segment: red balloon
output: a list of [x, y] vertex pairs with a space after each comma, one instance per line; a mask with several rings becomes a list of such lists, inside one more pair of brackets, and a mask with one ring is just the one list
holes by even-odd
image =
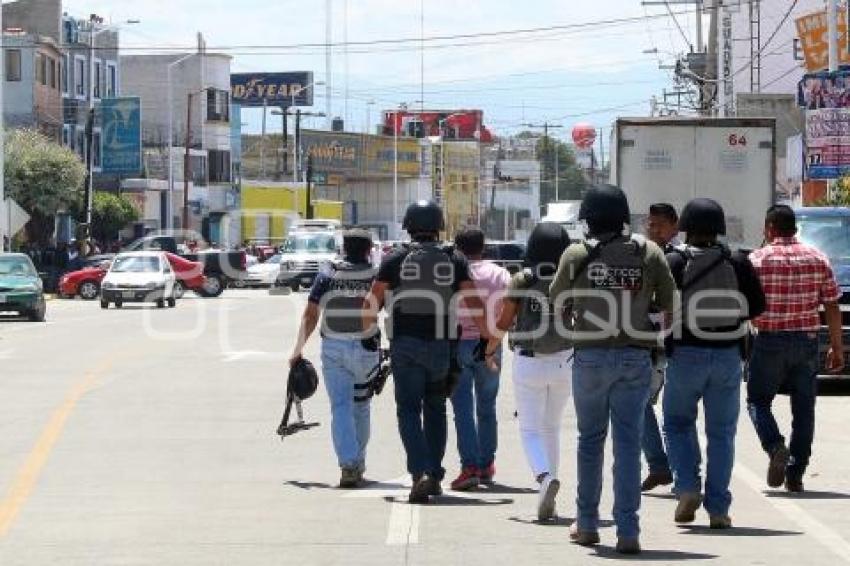
[[572, 138], [576, 146], [581, 149], [588, 149], [592, 147], [596, 140], [597, 132], [593, 125], [582, 123], [574, 126], [572, 133]]

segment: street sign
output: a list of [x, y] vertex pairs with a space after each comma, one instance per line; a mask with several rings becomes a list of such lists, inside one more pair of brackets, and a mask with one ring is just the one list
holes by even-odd
[[312, 174], [312, 181], [314, 185], [321, 185], [323, 186], [328, 184], [328, 177], [327, 173], [323, 172], [315, 172], [315, 170]]
[[141, 111], [141, 101], [139, 97], [105, 98], [101, 104], [102, 124], [101, 147], [101, 169], [104, 174], [135, 175], [142, 172]]
[[8, 197], [5, 201], [6, 205], [5, 209], [8, 216], [9, 226], [9, 235], [13, 236], [19, 232], [27, 223], [31, 216], [19, 206], [15, 201]]

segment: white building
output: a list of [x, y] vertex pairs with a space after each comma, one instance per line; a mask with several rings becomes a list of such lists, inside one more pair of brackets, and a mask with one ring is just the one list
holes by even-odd
[[[126, 180], [122, 186], [129, 191], [144, 194], [146, 216], [144, 222], [146, 228], [182, 226], [184, 182], [184, 165], [187, 142], [189, 149], [189, 178], [190, 228], [200, 231], [207, 240], [222, 243], [236, 243], [239, 233], [238, 214], [226, 214], [239, 208], [238, 189], [234, 186], [231, 161], [230, 88], [230, 56], [205, 52], [192, 54], [142, 55], [121, 57], [121, 85], [124, 96], [140, 96], [142, 108], [142, 135], [144, 151], [145, 179]], [[171, 112], [169, 112], [169, 68], [171, 77]], [[168, 212], [169, 193], [171, 197], [170, 216]], [[169, 160], [169, 137], [172, 147]], [[172, 174], [169, 182], [169, 162]]]

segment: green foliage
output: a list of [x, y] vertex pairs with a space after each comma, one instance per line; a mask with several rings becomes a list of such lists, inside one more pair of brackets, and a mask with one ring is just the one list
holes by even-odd
[[117, 237], [119, 231], [129, 224], [138, 220], [140, 216], [139, 212], [132, 202], [122, 196], [113, 193], [103, 192], [95, 192], [93, 199], [92, 219], [93, 229], [93, 237], [97, 240], [107, 242], [114, 241]]
[[[536, 149], [538, 158], [541, 163], [541, 206], [556, 200], [577, 200], [582, 198], [587, 182], [585, 175], [576, 162], [575, 156], [569, 146], [563, 142], [552, 138], [543, 137], [538, 141]], [[556, 193], [556, 175], [558, 180]], [[556, 172], [556, 155], [557, 157], [557, 175]]]
[[830, 206], [843, 207], [850, 206], [850, 177], [845, 176], [834, 183], [830, 196], [820, 199], [814, 203], [814, 206]]
[[57, 212], [67, 209], [76, 199], [81, 190], [86, 174], [85, 167], [71, 150], [53, 142], [34, 129], [8, 130], [5, 140], [5, 188], [8, 195], [30, 214], [31, 220], [27, 227], [29, 239], [41, 243], [46, 242], [52, 234], [54, 217]]

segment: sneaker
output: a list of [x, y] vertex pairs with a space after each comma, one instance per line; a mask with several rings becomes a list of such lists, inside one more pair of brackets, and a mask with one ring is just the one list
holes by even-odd
[[455, 480], [451, 482], [451, 489], [454, 491], [468, 491], [478, 486], [480, 482], [478, 469], [474, 467], [466, 467], [461, 470], [459, 475]]
[[479, 471], [479, 479], [481, 484], [488, 485], [492, 485], [494, 482], [493, 478], [494, 478], [496, 471], [495, 464], [491, 463], [488, 467]]
[[555, 517], [556, 506], [555, 501], [558, 492], [560, 488], [560, 481], [549, 474], [546, 474], [540, 485], [538, 500], [538, 520], [542, 521], [546, 521]]
[[782, 486], [785, 479], [787, 466], [790, 456], [789, 450], [783, 445], [772, 451], [770, 457], [770, 461], [767, 473], [767, 485], [772, 488], [777, 488]]
[[341, 468], [341, 476], [339, 484], [339, 488], [350, 489], [355, 488], [359, 486], [362, 478], [359, 468], [354, 467], [345, 466]]
[[596, 531], [585, 531], [578, 529], [577, 525], [575, 525], [571, 528], [569, 537], [572, 543], [582, 546], [592, 546], [598, 544], [600, 541], [599, 533]]
[[710, 524], [709, 522], [710, 529], [717, 530], [723, 530], [728, 529], [732, 527], [732, 522], [731, 518], [727, 515], [711, 515], [710, 518]]
[[784, 486], [786, 490], [791, 493], [800, 493], [804, 492], [804, 486], [802, 478], [794, 477], [788, 475], [785, 480]]
[[618, 538], [615, 549], [618, 554], [633, 555], [640, 554], [641, 548], [638, 538]]
[[641, 485], [641, 491], [646, 492], [650, 491], [656, 488], [656, 487], [669, 485], [673, 483], [673, 477], [670, 471], [667, 470], [662, 472], [653, 472], [651, 471]]
[[678, 502], [675, 512], [674, 519], [676, 523], [692, 523], [695, 519], [695, 514], [702, 502], [702, 497], [700, 493], [692, 492], [686, 492], [679, 495]]
[[431, 480], [429, 476], [425, 475], [413, 478], [413, 484], [410, 491], [408, 501], [412, 504], [427, 504], [429, 500], [431, 488]]

